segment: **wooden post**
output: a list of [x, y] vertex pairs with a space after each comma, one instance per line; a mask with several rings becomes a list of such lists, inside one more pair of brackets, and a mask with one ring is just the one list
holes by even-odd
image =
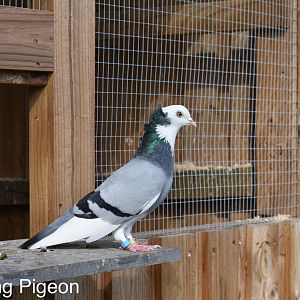
[[83, 195], [94, 187], [94, 182], [94, 54], [94, 3], [90, 1], [71, 3], [56, 1], [54, 7], [55, 24], [54, 29], [54, 73], [49, 76], [47, 88], [41, 89], [36, 89], [32, 94], [30, 106], [30, 173], [31, 215], [31, 234], [35, 233], [61, 214]]
[[[298, 112], [298, 160], [300, 159], [300, 151], [299, 146], [300, 148], [299, 140], [300, 120], [300, 91], [300, 56], [298, 53], [297, 59], [298, 57], [297, 64], [297, 86]], [[297, 52], [299, 48], [300, 50], [300, 6], [297, 0], [297, 24], [296, 28], [297, 32]], [[297, 211], [297, 217], [299, 217], [300, 215], [300, 186], [298, 183], [298, 188]], [[298, 182], [300, 181], [300, 165], [298, 161]]]
[[[34, 90], [30, 101], [30, 196], [30, 228], [31, 234], [36, 233], [63, 213], [85, 194], [93, 188], [95, 183], [94, 111], [95, 93], [95, 69], [94, 65], [95, 39], [94, 35], [95, 27], [95, 3], [91, 0], [86, 1], [55, 1], [53, 6], [54, 16], [54, 73], [48, 77], [48, 84], [46, 88]], [[81, 287], [83, 296], [89, 294], [93, 300], [98, 298], [98, 288], [101, 284], [102, 276], [79, 277], [77, 280]], [[51, 7], [52, 1], [48, 1]]]

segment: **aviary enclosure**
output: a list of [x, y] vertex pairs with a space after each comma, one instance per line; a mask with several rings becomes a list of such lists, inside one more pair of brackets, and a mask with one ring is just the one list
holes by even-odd
[[[299, 218], [298, 69], [298, 4], [296, 0], [160, 1], [71, 1], [0, 1], [0, 27], [7, 28], [6, 21], [17, 22], [17, 14], [40, 23], [33, 23], [34, 33], [27, 31], [31, 41], [12, 39], [9, 44], [23, 43], [19, 54], [18, 47], [10, 53], [3, 45], [0, 54], [0, 68], [11, 71], [1, 71], [1, 101], [5, 108], [0, 111], [2, 124], [0, 136], [9, 143], [1, 146], [1, 224], [12, 229], [0, 233], [0, 239], [20, 238], [37, 231], [54, 219], [86, 192], [98, 184], [133, 156], [150, 113], [158, 105], [182, 104], [188, 107], [198, 124], [197, 130], [186, 129], [181, 132], [175, 146], [175, 176], [172, 190], [165, 202], [153, 213], [136, 224], [134, 229], [136, 236], [182, 250], [182, 261], [173, 264], [141, 268], [78, 278], [85, 291], [84, 299], [186, 299], [298, 299], [300, 274], [300, 229]], [[6, 218], [12, 210], [21, 229], [16, 227], [14, 221]], [[30, 212], [30, 230], [28, 224], [28, 208]], [[21, 55], [27, 48], [28, 58]]]

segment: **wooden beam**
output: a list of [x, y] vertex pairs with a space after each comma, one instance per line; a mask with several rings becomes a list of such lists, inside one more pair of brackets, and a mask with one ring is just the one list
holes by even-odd
[[48, 11], [40, 11], [15, 8], [0, 7], [0, 38], [1, 42], [0, 47], [0, 69], [28, 70], [35, 71], [53, 71], [53, 13]]
[[161, 5], [157, 7], [148, 9], [147, 8], [139, 9], [124, 5], [119, 8], [116, 5], [112, 20], [108, 19], [112, 11], [104, 6], [99, 8], [100, 28], [105, 30], [104, 35], [100, 38], [111, 38], [115, 35], [157, 36], [164, 35], [171, 35], [188, 34], [198, 32], [222, 32], [245, 31], [261, 28], [284, 29], [288, 27], [288, 22], [286, 0], [277, 0], [270, 2], [263, 2], [259, 0], [230, 0], [226, 1], [217, 1], [202, 3], [187, 4], [181, 5], [177, 3], [167, 7]]
[[[297, 89], [296, 87], [297, 94], [298, 114], [298, 133], [297, 131], [298, 139], [298, 148], [299, 150], [300, 146], [300, 96], [300, 55], [296, 55], [297, 61]], [[297, 20], [297, 24], [295, 25], [297, 33], [297, 35], [296, 53], [298, 53], [298, 52], [300, 48], [300, 3], [299, 5], [297, 0], [296, 5], [297, 3], [297, 15], [296, 13]], [[300, 184], [298, 184], [298, 188], [297, 190], [298, 194], [297, 205], [297, 217], [300, 217]], [[300, 182], [300, 164], [298, 164], [298, 182]], [[300, 151], [298, 150], [298, 161], [300, 160]]]
[[4, 70], [0, 70], [0, 84], [6, 84], [31, 86], [46, 86], [47, 82], [47, 75], [43, 72], [38, 72], [18, 71]]

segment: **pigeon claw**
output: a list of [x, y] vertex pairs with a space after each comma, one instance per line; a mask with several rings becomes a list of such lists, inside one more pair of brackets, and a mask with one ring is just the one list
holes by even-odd
[[161, 248], [161, 246], [159, 245], [155, 245], [139, 244], [136, 242], [134, 243], [132, 243], [125, 248], [126, 249], [122, 248], [121, 249], [129, 251], [134, 253], [139, 252], [147, 252], [155, 250]]
[[144, 244], [132, 243], [134, 244], [130, 244], [127, 249], [128, 250], [131, 252], [147, 252], [152, 251], [161, 247], [158, 245], [150, 245]]

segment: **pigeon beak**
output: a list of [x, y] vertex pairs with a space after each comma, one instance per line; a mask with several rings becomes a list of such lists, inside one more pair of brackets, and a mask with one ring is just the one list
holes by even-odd
[[193, 125], [191, 126], [197, 127], [197, 125], [195, 121], [191, 118], [189, 118], [188, 121], [189, 121], [188, 125]]

